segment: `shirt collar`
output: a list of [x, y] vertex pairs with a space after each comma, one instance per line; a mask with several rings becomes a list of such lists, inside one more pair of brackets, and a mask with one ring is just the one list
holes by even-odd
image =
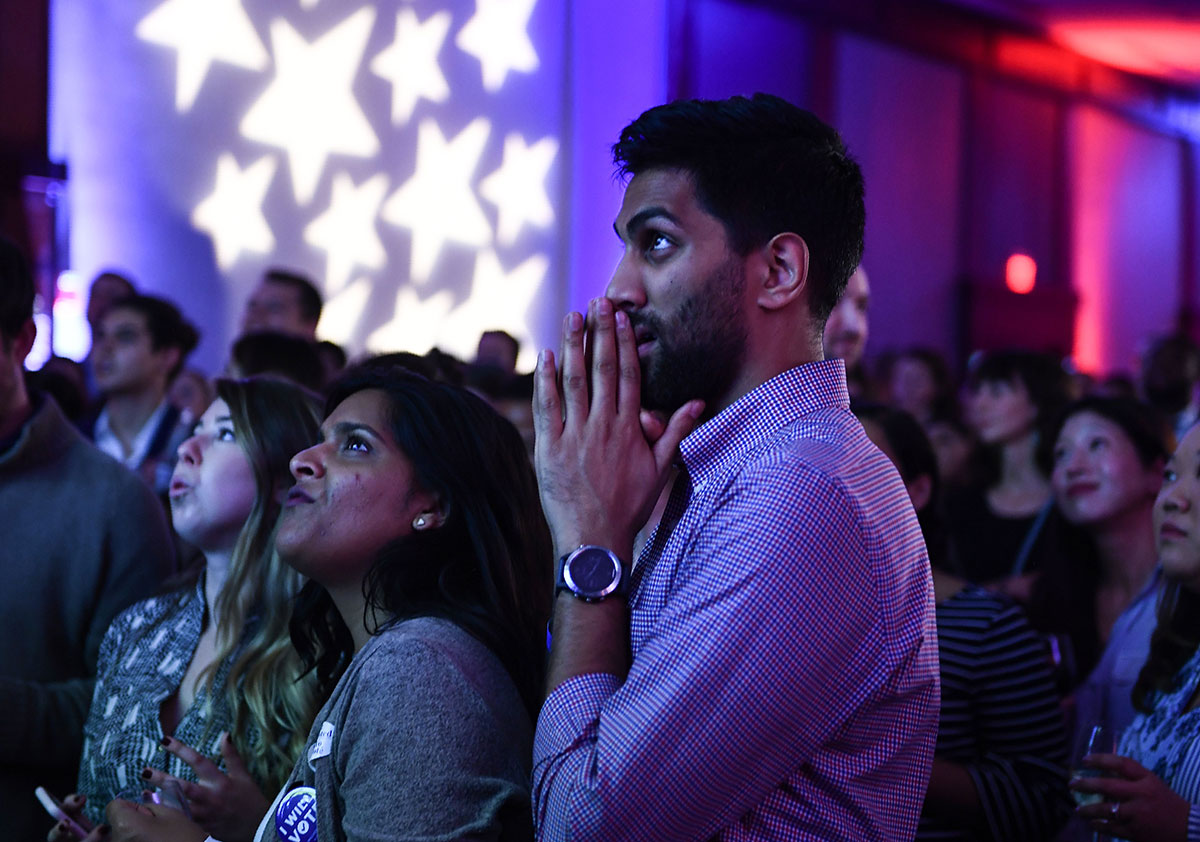
[[820, 410], [836, 408], [848, 410], [849, 400], [843, 359], [833, 359], [809, 363], [787, 370], [753, 389], [688, 435], [680, 445], [681, 458], [696, 486], [718, 471], [723, 464], [764, 441], [776, 431], [801, 416]]
[[125, 457], [122, 444], [111, 429], [107, 408], [102, 410], [96, 420], [93, 440], [97, 447], [132, 469], [139, 468], [145, 458], [152, 439], [169, 407], [169, 404], [165, 397], [147, 420], [134, 438], [129, 456]]

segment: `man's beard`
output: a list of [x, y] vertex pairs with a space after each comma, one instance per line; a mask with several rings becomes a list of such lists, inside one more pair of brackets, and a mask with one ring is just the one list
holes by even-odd
[[747, 335], [746, 326], [741, 310], [744, 285], [740, 262], [732, 258], [711, 274], [694, 294], [684, 300], [674, 312], [666, 316], [651, 313], [631, 315], [632, 324], [649, 328], [656, 342], [650, 356], [642, 362], [642, 404], [644, 408], [671, 414], [691, 399], [703, 399], [709, 411], [726, 396], [743, 365]]

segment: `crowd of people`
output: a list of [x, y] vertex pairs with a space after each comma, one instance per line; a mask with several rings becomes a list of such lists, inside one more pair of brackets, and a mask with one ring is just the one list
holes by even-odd
[[[779, 98], [761, 95], [654, 107], [621, 131], [613, 159], [627, 186], [615, 223], [623, 253], [604, 294], [564, 318], [560, 347], [540, 352], [534, 373], [517, 374], [518, 342], [503, 331], [483, 334], [475, 361], [396, 352], [354, 360], [317, 336], [322, 296], [301, 273], [271, 269], [250, 294], [225, 370], [215, 379], [187, 365], [203, 327], [116, 271], [94, 279], [88, 308], [93, 350], [81, 363], [55, 358], [36, 373], [22, 368], [35, 336], [33, 278], [17, 247], [0, 239], [0, 518], [11, 575], [0, 608], [11, 642], [0, 654], [0, 694], [9, 715], [0, 730], [0, 795], [10, 839], [250, 842], [254, 840], [1077, 840], [1096, 833], [1127, 840], [1200, 841], [1200, 425], [1200, 349], [1184, 336], [1163, 337], [1146, 355], [1139, 377], [1086, 378], [1049, 353], [1023, 349], [978, 352], [961, 369], [929, 347], [868, 355], [871, 280], [863, 266], [863, 175], [832, 127]], [[58, 803], [49, 819], [33, 792]]]

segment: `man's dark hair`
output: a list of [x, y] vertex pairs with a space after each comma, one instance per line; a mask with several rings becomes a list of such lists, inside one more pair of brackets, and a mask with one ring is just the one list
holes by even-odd
[[34, 281], [29, 263], [21, 249], [14, 243], [0, 236], [0, 338], [8, 340], [15, 336], [22, 327], [33, 315], [35, 292]]
[[149, 295], [136, 294], [120, 300], [113, 305], [111, 312], [121, 309], [137, 312], [144, 317], [153, 349], [176, 348], [180, 350], [179, 361], [169, 373], [168, 382], [174, 379], [183, 366], [188, 356], [198, 344], [199, 334], [196, 328], [184, 318], [176, 306], [167, 300]]
[[296, 383], [315, 392], [320, 392], [324, 386], [325, 374], [315, 344], [303, 338], [275, 331], [258, 331], [241, 336], [233, 345], [231, 356], [240, 378], [262, 375], [275, 375]]
[[279, 268], [272, 268], [265, 273], [264, 279], [270, 282], [285, 285], [295, 290], [298, 296], [301, 316], [307, 321], [314, 323], [318, 322], [322, 311], [323, 301], [319, 291], [310, 279], [303, 275], [293, 271]]
[[849, 155], [838, 133], [811, 113], [773, 95], [759, 93], [749, 98], [737, 96], [726, 100], [686, 100], [652, 108], [624, 129], [612, 150], [619, 173], [630, 177], [652, 169], [684, 170], [691, 176], [700, 205], [722, 223], [734, 252], [744, 256], [780, 233], [791, 232], [803, 238], [809, 249], [809, 310], [818, 324], [823, 324], [843, 293], [848, 277], [861, 260], [865, 219], [863, 176], [858, 165]]

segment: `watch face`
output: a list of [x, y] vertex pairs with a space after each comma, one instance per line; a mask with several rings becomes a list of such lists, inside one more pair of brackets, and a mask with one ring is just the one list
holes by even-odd
[[563, 575], [573, 589], [586, 595], [602, 595], [614, 585], [619, 574], [618, 564], [608, 552], [599, 548], [584, 548], [570, 558]]

